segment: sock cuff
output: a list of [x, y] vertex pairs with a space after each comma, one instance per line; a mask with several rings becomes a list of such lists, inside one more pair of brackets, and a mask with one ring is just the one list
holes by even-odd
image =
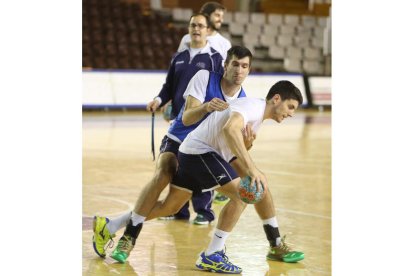
[[263, 225], [267, 225], [265, 224], [271, 225], [271, 226], [276, 228], [277, 226], [278, 228], [278, 223], [276, 217], [274, 217], [267, 219], [263, 220]]
[[214, 232], [214, 234], [215, 234], [223, 238], [226, 238], [230, 233], [231, 232], [226, 232], [222, 230], [216, 228]]
[[135, 226], [139, 224], [139, 223], [143, 223], [145, 221], [146, 217], [140, 215], [134, 212], [132, 212], [131, 218], [133, 226]]
[[206, 255], [210, 255], [218, 251], [223, 250], [225, 246], [225, 242], [230, 233], [216, 228], [214, 231], [213, 236], [208, 247], [205, 252]]

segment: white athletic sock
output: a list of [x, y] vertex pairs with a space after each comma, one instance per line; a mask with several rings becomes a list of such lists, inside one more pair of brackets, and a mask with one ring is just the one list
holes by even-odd
[[225, 242], [230, 233], [231, 232], [226, 232], [218, 229], [216, 228], [211, 241], [206, 251], [205, 250], [205, 255], [208, 255], [206, 256], [213, 254], [213, 253], [221, 250], [224, 249]]
[[278, 227], [278, 223], [276, 217], [274, 217], [264, 220], [263, 221], [263, 225], [268, 224], [275, 228]]
[[133, 226], [137, 226], [139, 223], [143, 223], [145, 221], [146, 217], [144, 217], [134, 212], [132, 212], [131, 221], [132, 219], [132, 224]]
[[276, 239], [276, 246], [279, 246], [281, 242], [281, 238], [279, 237], [277, 238]]
[[109, 219], [111, 220], [107, 223], [107, 228], [111, 235], [115, 234], [118, 230], [126, 226], [131, 216], [131, 212], [129, 212], [113, 219]]

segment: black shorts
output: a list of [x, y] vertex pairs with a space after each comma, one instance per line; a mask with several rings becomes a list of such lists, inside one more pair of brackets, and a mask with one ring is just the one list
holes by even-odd
[[225, 184], [238, 177], [237, 173], [234, 170], [229, 163], [224, 160], [221, 156], [214, 152], [210, 152], [198, 155], [186, 154], [178, 151], [178, 170], [171, 183], [176, 186], [193, 192], [195, 194], [213, 190]]
[[177, 156], [178, 152], [178, 149], [180, 145], [181, 144], [177, 142], [166, 136], [163, 137], [160, 148], [160, 153], [168, 152], [172, 152], [173, 153]]

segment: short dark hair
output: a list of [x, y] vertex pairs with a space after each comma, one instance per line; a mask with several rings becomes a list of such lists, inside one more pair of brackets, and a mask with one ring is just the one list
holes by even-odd
[[234, 56], [235, 56], [239, 59], [243, 58], [247, 56], [249, 57], [249, 65], [251, 65], [252, 60], [253, 56], [250, 50], [247, 48], [243, 46], [233, 46], [227, 51], [227, 55], [226, 59], [224, 63], [227, 64], [229, 63], [230, 59]]
[[281, 80], [283, 81], [279, 81], [272, 86], [269, 91], [266, 97], [266, 101], [272, 99], [274, 95], [279, 94], [281, 97], [282, 101], [289, 99], [293, 99], [298, 101], [300, 106], [303, 102], [303, 100], [302, 95], [300, 91], [294, 84], [289, 81], [285, 80]]
[[221, 4], [217, 2], [207, 2], [200, 8], [200, 12], [203, 13], [207, 14], [209, 17], [215, 10], [219, 9], [220, 10], [226, 10], [226, 8]]
[[209, 16], [207, 14], [199, 12], [200, 13], [196, 13], [192, 14], [192, 16], [190, 18], [189, 23], [193, 17], [200, 16], [204, 16], [206, 20], [207, 26], [207, 28], [210, 28], [211, 27], [211, 23], [209, 19]]

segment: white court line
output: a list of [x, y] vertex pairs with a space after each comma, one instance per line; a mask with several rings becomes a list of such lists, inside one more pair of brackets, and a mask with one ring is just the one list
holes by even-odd
[[273, 171], [269, 172], [270, 171], [266, 172], [265, 170], [263, 171], [267, 174], [285, 175], [292, 176], [293, 176], [310, 177], [308, 176], [315, 177], [328, 177], [328, 175], [324, 174], [303, 174], [299, 173], [281, 172], [277, 172]]
[[[133, 209], [133, 205], [126, 201], [121, 200], [113, 198], [114, 197], [100, 196], [93, 196], [100, 198], [114, 201], [128, 206], [128, 209], [124, 211], [109, 214], [105, 214], [106, 217], [112, 217], [120, 215]], [[296, 214], [306, 216], [315, 217], [325, 219], [331, 219], [331, 217], [327, 216], [320, 215], [312, 213], [297, 211], [289, 209], [280, 208], [276, 208], [276, 210], [284, 212]], [[87, 214], [83, 214], [84, 217], [93, 217], [94, 215]]]
[[[129, 203], [129, 202], [111, 197], [95, 195], [92, 197], [95, 197], [109, 200], [117, 202], [125, 205], [128, 206], [128, 209], [124, 211], [114, 213], [106, 214], [104, 215], [107, 217], [112, 217], [120, 215], [125, 213], [131, 210], [133, 210], [134, 207], [133, 204]], [[92, 217], [95, 215], [85, 214], [83, 212], [82, 216], [87, 217]]]
[[272, 166], [277, 165], [285, 165], [296, 166], [301, 165], [312, 166], [316, 167], [317, 166], [330, 166], [331, 156], [327, 156], [325, 157], [310, 158], [306, 159], [298, 160], [289, 162], [283, 161], [270, 162], [270, 161], [260, 161], [256, 162], [262, 165], [264, 164]]
[[306, 216], [315, 217], [325, 219], [331, 220], [331, 217], [310, 213], [300, 211], [290, 210], [291, 209], [276, 208], [277, 211], [280, 211], [290, 213]]

